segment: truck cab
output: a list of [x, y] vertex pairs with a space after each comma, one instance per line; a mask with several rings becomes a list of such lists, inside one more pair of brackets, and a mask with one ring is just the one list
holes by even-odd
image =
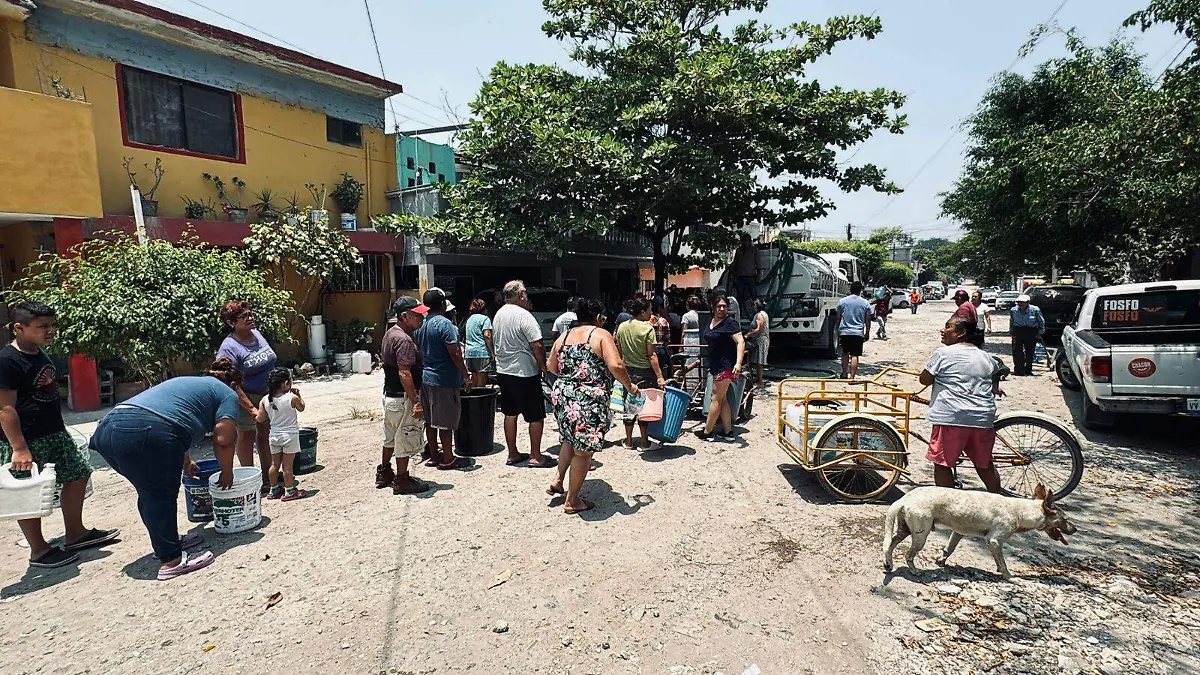
[[1084, 397], [1084, 427], [1101, 427], [1111, 425], [1118, 414], [1200, 416], [1200, 280], [1119, 285], [1086, 290], [1074, 322], [1063, 329], [1061, 349], [1056, 366], [1060, 380], [1066, 388], [1082, 391]]

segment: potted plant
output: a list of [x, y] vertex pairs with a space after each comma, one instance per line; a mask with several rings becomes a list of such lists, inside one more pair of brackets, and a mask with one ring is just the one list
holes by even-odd
[[327, 321], [328, 329], [328, 345], [333, 354], [333, 360], [340, 370], [349, 371], [352, 362], [353, 353], [370, 343], [374, 326], [356, 318], [347, 322], [331, 320]]
[[294, 226], [299, 224], [302, 209], [299, 205], [299, 199], [297, 194], [293, 193], [290, 197], [283, 198], [287, 206], [284, 212], [287, 224]]
[[315, 207], [311, 213], [312, 223], [317, 224], [323, 221], [328, 223], [328, 212], [325, 207], [328, 195], [328, 192], [324, 183], [320, 184], [319, 188], [311, 183], [304, 185], [312, 196], [315, 203]]
[[226, 185], [222, 178], [204, 172], [201, 178], [212, 183], [217, 191], [218, 198], [221, 202], [221, 208], [229, 216], [231, 221], [237, 223], [248, 223], [249, 210], [242, 206], [242, 193], [247, 184], [236, 176], [231, 177], [230, 184], [233, 188], [233, 193], [227, 192]]
[[139, 192], [140, 196], [142, 213], [144, 217], [157, 217], [158, 211], [158, 202], [154, 198], [155, 193], [160, 184], [165, 172], [161, 164], [161, 159], [156, 157], [155, 164], [152, 169], [148, 164], [144, 164], [145, 168], [151, 172], [155, 179], [153, 186], [147, 191], [142, 191], [137, 182], [136, 173], [129, 167], [134, 158], [125, 157], [123, 165], [131, 186]]
[[343, 173], [340, 181], [334, 188], [331, 194], [337, 204], [341, 214], [341, 230], [346, 231], [353, 231], [357, 230], [356, 213], [364, 195], [364, 184], [355, 179], [348, 173]]
[[211, 214], [215, 215], [215, 206], [210, 199], [206, 202], [197, 201], [185, 195], [179, 197], [184, 201], [185, 205], [184, 213], [187, 218], [199, 220], [204, 218], [205, 214]]
[[258, 214], [260, 221], [276, 220], [280, 213], [273, 202], [276, 196], [269, 188], [263, 188], [258, 194], [254, 195], [255, 199], [251, 206]]

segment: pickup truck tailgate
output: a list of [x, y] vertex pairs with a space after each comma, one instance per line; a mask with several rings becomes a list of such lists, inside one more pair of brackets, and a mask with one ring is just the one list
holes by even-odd
[[1151, 347], [1132, 345], [1113, 345], [1111, 349], [1112, 361], [1112, 387], [1114, 395], [1200, 396], [1200, 344], [1161, 344]]

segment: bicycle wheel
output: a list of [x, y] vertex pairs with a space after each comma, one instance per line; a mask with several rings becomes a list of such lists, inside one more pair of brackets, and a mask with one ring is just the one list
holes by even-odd
[[1011, 414], [997, 420], [995, 424], [996, 438], [993, 454], [993, 461], [1001, 477], [1001, 492], [1009, 496], [1031, 498], [1039, 482], [1049, 488], [1057, 498], [1067, 495], [1077, 487], [1083, 475], [1083, 452], [1077, 437], [1060, 423], [1051, 419], [1027, 414]]
[[[819, 465], [843, 457], [838, 464], [817, 471], [818, 480], [828, 492], [845, 501], [861, 502], [875, 499], [886, 493], [898, 480], [902, 472], [897, 468], [890, 468], [888, 464], [902, 468], [908, 463], [903, 440], [890, 424], [865, 415], [848, 414], [822, 428], [813, 445], [816, 450], [815, 462]], [[857, 451], [864, 454], [851, 455]]]

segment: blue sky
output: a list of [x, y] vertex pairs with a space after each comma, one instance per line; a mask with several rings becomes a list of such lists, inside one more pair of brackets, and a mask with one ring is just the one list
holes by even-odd
[[[841, 238], [849, 222], [862, 237], [881, 225], [901, 225], [918, 237], [958, 235], [953, 223], [938, 220], [938, 193], [950, 189], [962, 165], [963, 134], [953, 135], [960, 122], [973, 111], [993, 76], [1013, 62], [1033, 26], [1048, 19], [1062, 0], [1011, 0], [1003, 3], [954, 0], [806, 0], [773, 0], [761, 19], [777, 25], [844, 14], [880, 14], [885, 32], [874, 41], [847, 43], [814, 66], [809, 74], [827, 85], [864, 88], [887, 87], [906, 93], [910, 126], [902, 136], [882, 135], [865, 144], [854, 160], [878, 163], [907, 191], [896, 199], [870, 192], [830, 193], [838, 207], [828, 218], [811, 224], [816, 238]], [[538, 0], [449, 0], [417, 2], [410, 0], [369, 0], [387, 77], [404, 85], [406, 93], [391, 102], [403, 130], [439, 125], [464, 119], [482, 80], [496, 61], [569, 64], [564, 45], [545, 37], [539, 29], [546, 17]], [[150, 4], [303, 51], [374, 75], [380, 71], [361, 0], [151, 0]], [[1056, 18], [1063, 27], [1075, 26], [1091, 42], [1104, 42], [1114, 35], [1124, 17], [1148, 4], [1148, 0], [1067, 0]], [[1165, 27], [1146, 34], [1130, 33], [1141, 51], [1161, 70], [1181, 46]], [[1026, 74], [1039, 62], [1063, 54], [1062, 38], [1051, 38], [1012, 69]]]

